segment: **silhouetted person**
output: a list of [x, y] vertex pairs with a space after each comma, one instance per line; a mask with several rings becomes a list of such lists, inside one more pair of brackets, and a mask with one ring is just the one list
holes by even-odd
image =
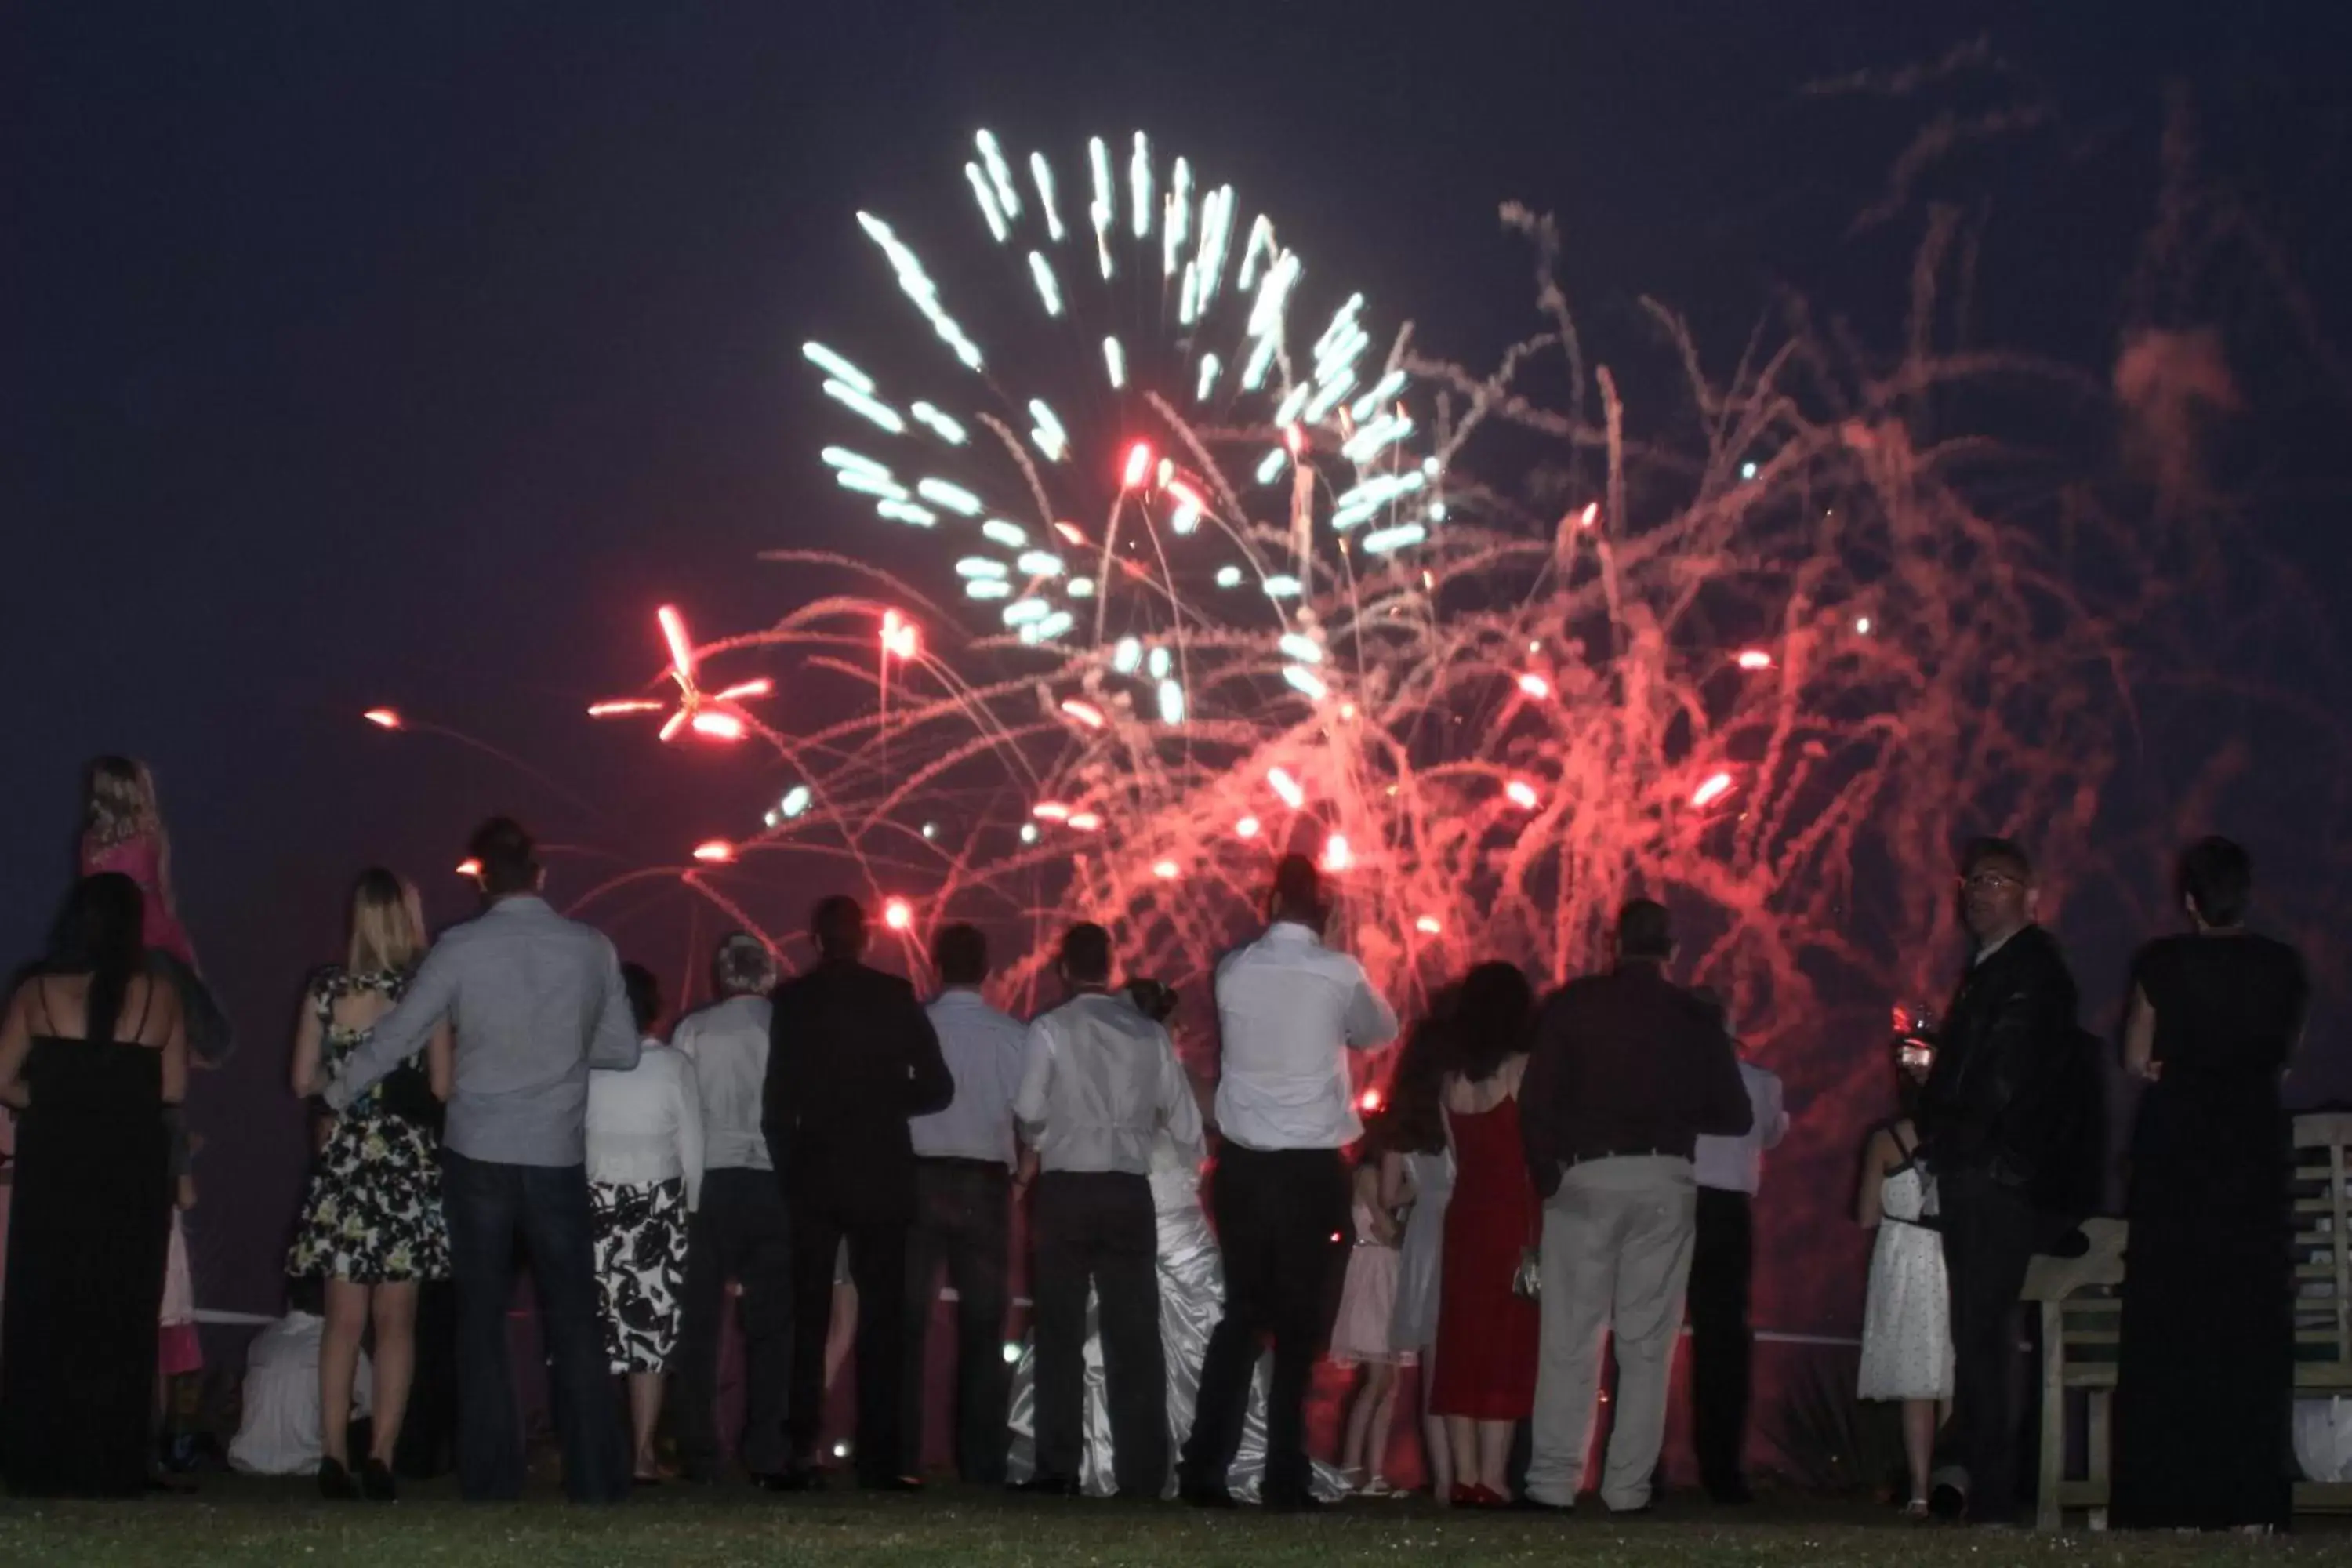
[[16, 1495], [136, 1497], [147, 1479], [172, 1198], [167, 1110], [184, 1099], [189, 1056], [178, 994], [165, 975], [149, 968], [142, 939], [142, 895], [130, 876], [101, 872], [79, 879], [57, 922], [47, 959], [23, 977], [0, 1016], [0, 1102], [17, 1117], [5, 1311], [0, 1311], [0, 1479]]
[[857, 1294], [856, 1468], [862, 1485], [882, 1490], [915, 1488], [900, 1433], [908, 1233], [916, 1211], [916, 1173], [908, 1119], [944, 1109], [955, 1089], [932, 1026], [907, 981], [860, 963], [867, 935], [864, 911], [854, 900], [837, 895], [817, 904], [811, 924], [819, 961], [811, 971], [783, 984], [774, 994], [762, 1124], [792, 1215], [794, 1318], [789, 1419], [791, 1465], [781, 1484], [795, 1489], [816, 1484], [835, 1256], [845, 1239]]
[[948, 1108], [909, 1122], [916, 1156], [918, 1206], [909, 1243], [905, 1439], [910, 1467], [921, 1459], [928, 1331], [941, 1265], [957, 1297], [956, 1462], [961, 1479], [972, 1485], [1001, 1486], [1005, 1479], [1010, 1368], [1002, 1352], [1007, 1307], [1013, 1171], [1017, 1163], [1013, 1100], [1019, 1089], [1027, 1030], [1021, 1023], [988, 1005], [980, 992], [990, 968], [986, 938], [976, 926], [959, 923], [941, 930], [932, 947], [942, 991], [926, 1008], [956, 1087]]
[[508, 1500], [520, 1496], [526, 1469], [509, 1358], [508, 1316], [518, 1237], [528, 1251], [550, 1366], [551, 1395], [562, 1447], [565, 1489], [576, 1502], [619, 1501], [631, 1490], [625, 1435], [609, 1392], [597, 1305], [593, 1224], [585, 1167], [584, 1117], [591, 1068], [629, 1069], [639, 1060], [639, 1041], [612, 943], [593, 929], [558, 916], [539, 895], [543, 878], [530, 837], [512, 819], [494, 818], [477, 831], [470, 846], [489, 905], [479, 917], [451, 929], [429, 952], [398, 1005], [344, 1061], [322, 1095], [337, 1112], [424, 1047], [445, 1018], [456, 1028], [454, 1088], [443, 1141], [443, 1192], [457, 1298], [460, 1417], [457, 1470], [467, 1500]]
[[1187, 1168], [1198, 1162], [1202, 1134], [1198, 1107], [1166, 1030], [1123, 994], [1109, 994], [1110, 941], [1103, 927], [1082, 922], [1065, 934], [1056, 970], [1069, 998], [1031, 1023], [1015, 1110], [1042, 1165], [1034, 1210], [1037, 1351], [1036, 1474], [1024, 1489], [1077, 1496], [1083, 1456], [1087, 1291], [1096, 1293], [1115, 1472], [1120, 1497], [1158, 1501], [1169, 1479], [1167, 1396], [1157, 1277], [1157, 1224], [1150, 1180], [1155, 1141], [1164, 1127]]
[[675, 1366], [675, 1422], [681, 1461], [689, 1480], [716, 1479], [719, 1447], [716, 1419], [718, 1366], [730, 1279], [741, 1287], [735, 1305], [744, 1347], [745, 1410], [736, 1452], [742, 1468], [755, 1477], [779, 1476], [787, 1466], [785, 1420], [793, 1317], [790, 1232], [786, 1205], [760, 1123], [771, 1046], [772, 1009], [767, 994], [775, 984], [775, 964], [764, 942], [746, 932], [724, 938], [714, 958], [713, 979], [719, 1000], [679, 1021], [672, 1044], [693, 1061], [704, 1131], [705, 1167], [700, 1207], [690, 1221], [683, 1326]]
[[1738, 1066], [1754, 1116], [1749, 1131], [1738, 1137], [1700, 1136], [1693, 1161], [1697, 1186], [1694, 1253], [1687, 1293], [1691, 1349], [1690, 1388], [1694, 1441], [1703, 1484], [1715, 1502], [1736, 1505], [1751, 1500], [1743, 1466], [1752, 1374], [1753, 1334], [1749, 1320], [1754, 1247], [1753, 1201], [1760, 1183], [1764, 1154], [1780, 1144], [1789, 1127], [1780, 1079], [1769, 1070], [1743, 1059]]
[[2032, 921], [2036, 894], [2032, 865], [2022, 848], [2004, 839], [1980, 839], [1968, 847], [1961, 869], [1962, 910], [1977, 951], [1945, 1019], [1917, 1113], [1923, 1156], [1935, 1174], [1951, 1298], [1955, 1373], [1952, 1411], [1938, 1441], [1930, 1504], [1939, 1517], [2005, 1523], [2016, 1511], [2021, 1412], [2015, 1388], [2018, 1302], [2031, 1257], [2062, 1233], [2081, 1156], [2084, 1053], [2076, 1022], [2077, 991], [2057, 941]]
[[1737, 1136], [1748, 1131], [1754, 1113], [1719, 1013], [1664, 975], [1675, 947], [1668, 910], [1652, 900], [1632, 900], [1619, 914], [1614, 969], [1569, 983], [1545, 1003], [1520, 1098], [1524, 1149], [1543, 1205], [1541, 1252], [1541, 1349], [1526, 1497], [1550, 1509], [1572, 1508], [1587, 1463], [1604, 1331], [1612, 1340], [1617, 1376], [1601, 1499], [1612, 1513], [1639, 1512], [1650, 1505], [1695, 1241], [1696, 1191], [1693, 1158], [1699, 1135]]
[[2127, 1066], [2150, 1085], [2140, 1100], [2130, 1165], [2128, 1268], [2123, 1289], [2116, 1415], [2115, 1517], [2119, 1527], [2208, 1529], [2286, 1529], [2293, 1503], [2292, 1473], [2279, 1461], [2293, 1423], [2294, 1332], [2287, 1146], [2280, 1082], [2301, 1037], [2310, 991], [2304, 963], [2294, 948], [2247, 931], [2253, 870], [2243, 848], [2217, 837], [2193, 845], [2181, 858], [2179, 892], [2194, 931], [2149, 942], [2136, 959], [2126, 1039]]
[[1277, 1510], [1312, 1507], [1302, 1412], [1307, 1384], [1328, 1329], [1351, 1215], [1349, 1176], [1339, 1151], [1362, 1135], [1352, 1096], [1349, 1053], [1387, 1044], [1397, 1033], [1397, 1018], [1355, 958], [1322, 945], [1327, 911], [1318, 872], [1309, 859], [1292, 854], [1276, 866], [1265, 934], [1221, 962], [1214, 980], [1223, 1051], [1215, 1114], [1222, 1139], [1211, 1201], [1227, 1271], [1224, 1312], [1205, 1352], [1196, 1415], [1182, 1455], [1182, 1492], [1198, 1506], [1231, 1506], [1227, 1474], [1239, 1445], [1262, 1338], [1273, 1339], [1274, 1367], [1268, 1400], [1265, 1501]]

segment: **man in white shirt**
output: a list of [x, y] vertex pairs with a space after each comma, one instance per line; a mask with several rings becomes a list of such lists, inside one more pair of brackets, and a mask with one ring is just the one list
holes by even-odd
[[1261, 1339], [1270, 1333], [1275, 1343], [1263, 1494], [1269, 1507], [1297, 1510], [1314, 1507], [1304, 1436], [1304, 1399], [1328, 1328], [1332, 1275], [1345, 1256], [1351, 1226], [1348, 1177], [1338, 1152], [1362, 1133], [1354, 1108], [1349, 1053], [1387, 1044], [1397, 1033], [1397, 1018], [1354, 958], [1321, 945], [1326, 911], [1318, 872], [1306, 857], [1292, 855], [1277, 864], [1265, 935], [1221, 962], [1214, 984], [1222, 1037], [1222, 1069], [1214, 1109], [1222, 1140], [1211, 1199], [1227, 1277], [1224, 1312], [1205, 1352], [1194, 1422], [1184, 1447], [1182, 1493], [1198, 1507], [1231, 1507], [1226, 1475], [1238, 1447]]
[[908, 1243], [905, 1439], [911, 1461], [922, 1456], [926, 1349], [941, 1265], [957, 1296], [956, 1457], [960, 1478], [968, 1484], [1001, 1487], [1006, 1473], [1009, 1369], [1002, 1352], [1008, 1293], [1012, 1173], [1017, 1160], [1013, 1104], [1021, 1083], [1027, 1031], [1020, 1022], [989, 1005], [980, 993], [990, 969], [986, 937], [976, 926], [960, 923], [944, 928], [934, 940], [932, 956], [943, 990], [926, 1008], [956, 1089], [946, 1110], [908, 1120], [916, 1160], [917, 1211]]
[[1202, 1134], [1198, 1107], [1166, 1030], [1123, 996], [1109, 995], [1110, 939], [1105, 928], [1087, 922], [1071, 928], [1062, 942], [1057, 971], [1070, 998], [1031, 1024], [1016, 1113], [1042, 1166], [1032, 1219], [1036, 1330], [1036, 1476], [1022, 1489], [1077, 1497], [1084, 1446], [1086, 1310], [1089, 1284], [1096, 1290], [1115, 1474], [1121, 1498], [1157, 1501], [1167, 1485], [1169, 1440], [1157, 1272], [1157, 1223], [1149, 1176], [1156, 1137], [1162, 1126], [1189, 1160], [1198, 1160]]
[[[1750, 1500], [1743, 1463], [1749, 1400], [1753, 1337], [1748, 1320], [1753, 1258], [1753, 1198], [1759, 1185], [1763, 1154], [1781, 1142], [1789, 1125], [1780, 1081], [1775, 1074], [1743, 1058], [1738, 1065], [1754, 1114], [1750, 1131], [1736, 1137], [1699, 1135], [1695, 1142], [1696, 1232], [1687, 1291], [1694, 1442], [1703, 1484], [1716, 1503], [1737, 1506]], [[1693, 994], [1719, 1008], [1721, 1002], [1704, 987]], [[1724, 1018], [1726, 1034], [1732, 1034], [1727, 1012]]]
[[715, 1002], [677, 1023], [672, 1045], [693, 1062], [702, 1116], [705, 1156], [701, 1203], [690, 1224], [682, 1330], [675, 1367], [677, 1440], [683, 1470], [689, 1480], [715, 1481], [720, 1463], [716, 1413], [718, 1371], [729, 1283], [740, 1286], [736, 1310], [744, 1348], [745, 1413], [735, 1453], [743, 1468], [756, 1479], [778, 1476], [788, 1465], [785, 1420], [793, 1320], [788, 1214], [760, 1122], [772, 1028], [768, 993], [775, 983], [775, 963], [764, 942], [739, 931], [721, 942], [713, 963]]

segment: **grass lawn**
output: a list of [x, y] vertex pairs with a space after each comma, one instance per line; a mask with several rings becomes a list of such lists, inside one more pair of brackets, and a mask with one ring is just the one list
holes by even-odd
[[1737, 1563], [1937, 1565], [2187, 1563], [2352, 1558], [2352, 1536], [2328, 1525], [2276, 1543], [2087, 1535], [2042, 1536], [1907, 1527], [1875, 1510], [1839, 1505], [1765, 1505], [1734, 1522], [1699, 1504], [1673, 1503], [1648, 1521], [1451, 1514], [1417, 1502], [1360, 1502], [1307, 1520], [1102, 1504], [1024, 1502], [947, 1488], [918, 1500], [862, 1498], [852, 1492], [779, 1500], [751, 1492], [654, 1492], [614, 1511], [574, 1510], [553, 1500], [498, 1508], [464, 1508], [430, 1487], [390, 1509], [319, 1503], [299, 1485], [214, 1479], [201, 1497], [117, 1505], [0, 1502], [0, 1564], [231, 1564], [281, 1568], [346, 1563], [401, 1568], [567, 1568], [571, 1565], [934, 1564], [1247, 1565], [1257, 1568], [1338, 1568], [1343, 1564], [1579, 1563], [1643, 1565]]

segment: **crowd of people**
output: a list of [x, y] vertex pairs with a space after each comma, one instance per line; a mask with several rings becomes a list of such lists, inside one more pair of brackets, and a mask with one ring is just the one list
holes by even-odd
[[[389, 1500], [415, 1371], [420, 1289], [454, 1280], [457, 1477], [468, 1500], [519, 1497], [526, 1469], [508, 1324], [518, 1258], [528, 1260], [566, 1493], [605, 1503], [667, 1478], [656, 1446], [666, 1396], [684, 1479], [740, 1473], [778, 1492], [823, 1487], [825, 1387], [855, 1345], [854, 1476], [866, 1489], [920, 1488], [928, 1331], [942, 1279], [955, 1292], [953, 1460], [962, 1481], [1029, 1492], [1300, 1510], [1399, 1491], [1385, 1474], [1405, 1367], [1419, 1369], [1424, 1469], [1441, 1503], [1564, 1511], [1578, 1506], [1599, 1427], [1598, 1504], [1614, 1516], [1653, 1509], [1676, 1344], [1690, 1323], [1694, 1447], [1711, 1497], [1745, 1502], [1753, 1193], [1789, 1119], [1778, 1078], [1742, 1058], [1722, 1000], [1676, 982], [1668, 910], [1637, 898], [1619, 912], [1610, 965], [1541, 997], [1516, 964], [1482, 963], [1432, 1001], [1370, 1096], [1357, 1058], [1395, 1040], [1401, 1021], [1355, 959], [1324, 942], [1327, 892], [1311, 860], [1275, 865], [1261, 932], [1215, 967], [1216, 1079], [1207, 1112], [1171, 1035], [1176, 993], [1121, 970], [1113, 932], [1081, 921], [1060, 934], [1052, 970], [1060, 1000], [1024, 1024], [988, 1003], [989, 941], [968, 923], [935, 933], [933, 997], [867, 963], [865, 910], [837, 895], [813, 912], [814, 964], [784, 980], [761, 938], [730, 934], [713, 956], [714, 999], [660, 1037], [661, 988], [602, 935], [550, 907], [530, 835], [499, 817], [472, 838], [484, 910], [430, 942], [414, 888], [383, 869], [357, 879], [344, 960], [313, 976], [294, 1037], [289, 1086], [317, 1114], [316, 1153], [286, 1268], [319, 1289], [314, 1326], [268, 1354], [315, 1342], [317, 1486], [327, 1498]], [[192, 1060], [218, 1059], [229, 1037], [174, 914], [162, 818], [144, 769], [109, 758], [92, 767], [81, 879], [0, 1023], [0, 1097], [18, 1122], [0, 1368], [0, 1476], [18, 1493], [126, 1495], [149, 1484], [155, 1389], [172, 1368], [175, 1207], [194, 1201], [180, 1107]], [[1875, 1228], [1857, 1393], [1902, 1404], [1912, 1514], [2005, 1522], [2020, 1492], [2014, 1312], [2030, 1258], [2065, 1247], [2097, 1199], [2101, 1061], [2021, 847], [1985, 839], [1965, 854], [1959, 899], [1976, 951], [1947, 1016], [1897, 1041], [1898, 1114], [1869, 1135], [1856, 1213]], [[2215, 838], [2185, 857], [2180, 896], [2197, 934], [2151, 943], [2134, 965], [2123, 1058], [2148, 1086], [2132, 1144], [2131, 1269], [2122, 1321], [2116, 1510], [2126, 1523], [2284, 1526], [2291, 1343], [2279, 1077], [2299, 1036], [2307, 984], [2294, 950], [2245, 932], [2252, 869], [2238, 847]], [[1357, 1375], [1333, 1463], [1309, 1456], [1307, 1387], [1325, 1355]], [[1025, 1205], [1034, 1334], [1007, 1363], [1014, 1214]], [[720, 1432], [719, 1363], [731, 1305], [743, 1350], [740, 1428]], [[363, 1457], [347, 1440], [357, 1410], [370, 1416]]]

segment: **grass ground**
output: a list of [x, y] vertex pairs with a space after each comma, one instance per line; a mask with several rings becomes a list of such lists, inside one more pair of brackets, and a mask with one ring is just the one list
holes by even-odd
[[157, 1568], [291, 1568], [349, 1563], [414, 1568], [533, 1568], [777, 1565], [1009, 1565], [1066, 1563], [1102, 1568], [1234, 1564], [1274, 1568], [1571, 1563], [1642, 1568], [1706, 1564], [1880, 1564], [1904, 1568], [2214, 1563], [2352, 1559], [2352, 1535], [2330, 1529], [2270, 1543], [2087, 1535], [2042, 1536], [1906, 1527], [1874, 1508], [1766, 1504], [1734, 1520], [1699, 1505], [1670, 1504], [1654, 1520], [1453, 1515], [1420, 1502], [1362, 1502], [1305, 1520], [1105, 1504], [1024, 1502], [946, 1488], [919, 1499], [871, 1499], [850, 1493], [778, 1500], [754, 1492], [648, 1493], [618, 1510], [575, 1510], [551, 1499], [509, 1507], [467, 1508], [426, 1487], [392, 1509], [317, 1503], [302, 1486], [218, 1480], [199, 1496], [116, 1505], [0, 1502], [0, 1564], [153, 1564]]

